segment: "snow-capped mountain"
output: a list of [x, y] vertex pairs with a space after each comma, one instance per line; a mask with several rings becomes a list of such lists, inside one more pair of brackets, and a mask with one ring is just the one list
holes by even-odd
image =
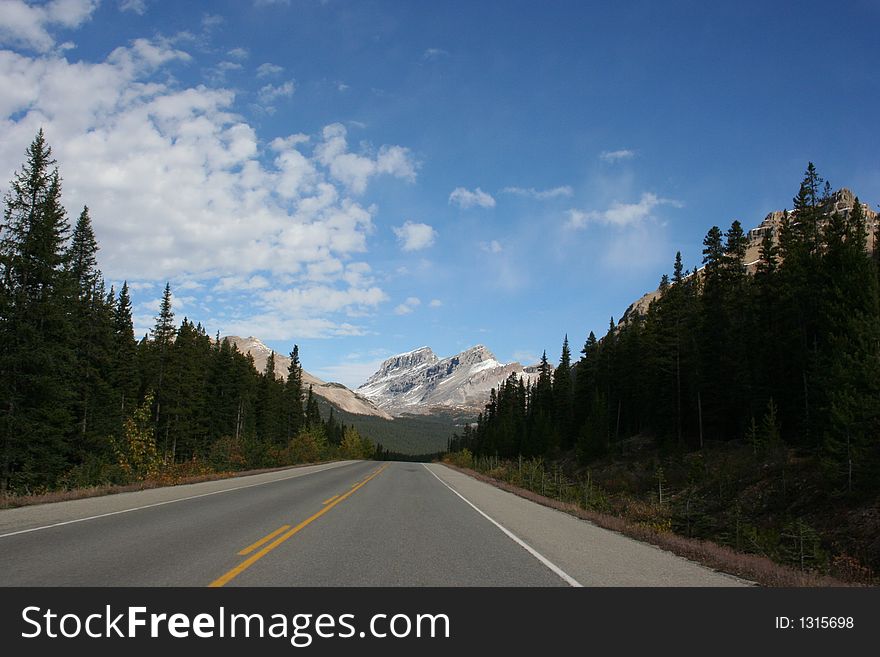
[[[351, 413], [362, 415], [370, 415], [390, 419], [394, 419], [388, 412], [379, 408], [368, 399], [352, 391], [340, 383], [326, 382], [303, 370], [302, 376], [305, 387], [311, 385], [314, 393], [323, 398], [338, 408]], [[256, 337], [251, 336], [244, 338], [237, 336], [227, 336], [225, 337], [243, 353], [250, 353], [253, 358], [256, 369], [261, 372], [265, 370], [267, 360], [273, 351]], [[275, 368], [276, 374], [279, 378], [286, 379], [290, 361], [289, 356], [275, 352]]]
[[538, 378], [538, 370], [534, 367], [525, 368], [519, 363], [502, 364], [484, 345], [478, 345], [445, 359], [438, 358], [428, 346], [388, 358], [382, 364], [379, 370], [357, 389], [357, 393], [370, 400], [378, 407], [394, 414], [409, 413], [428, 413], [439, 408], [473, 410], [481, 410], [488, 400], [491, 388], [495, 388], [512, 373], [528, 381]]

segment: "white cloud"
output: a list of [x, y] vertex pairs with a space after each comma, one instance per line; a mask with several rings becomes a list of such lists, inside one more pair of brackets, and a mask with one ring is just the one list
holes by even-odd
[[337, 82], [336, 84], [338, 92], [344, 92], [348, 90], [350, 88], [348, 84], [346, 84], [343, 82]]
[[242, 291], [264, 289], [270, 286], [270, 282], [264, 277], [257, 274], [252, 276], [229, 276], [220, 278], [213, 289], [215, 292]]
[[404, 302], [400, 304], [393, 310], [396, 315], [404, 315], [412, 313], [421, 303], [420, 299], [416, 297], [408, 297]]
[[87, 21], [98, 6], [98, 0], [52, 0], [44, 4], [35, 5], [26, 3], [21, 0], [0, 0], [0, 43], [21, 46], [40, 52], [47, 52], [55, 46], [55, 39], [50, 33], [50, 28], [74, 29]]
[[273, 313], [265, 313], [242, 319], [233, 319], [215, 318], [211, 319], [211, 326], [218, 326], [222, 335], [259, 335], [261, 339], [269, 341], [274, 340], [309, 339], [364, 335], [364, 330], [359, 326], [346, 322], [338, 323], [325, 318], [305, 317], [280, 317]]
[[227, 53], [227, 55], [235, 59], [241, 60], [245, 60], [249, 57], [249, 53], [248, 49], [241, 47], [235, 47], [237, 48], [230, 49]]
[[259, 78], [277, 75], [283, 72], [284, 68], [280, 66], [268, 62], [261, 64], [257, 67], [256, 72]]
[[438, 308], [443, 306], [443, 302], [438, 299], [434, 299], [429, 302], [429, 307], [434, 308]]
[[416, 251], [430, 247], [436, 239], [437, 233], [430, 225], [422, 223], [415, 223], [407, 220], [402, 226], [392, 228], [399, 241], [403, 251]]
[[487, 193], [482, 191], [479, 187], [472, 191], [462, 187], [458, 187], [451, 192], [449, 199], [449, 204], [456, 204], [462, 208], [469, 208], [475, 206], [490, 208], [495, 206], [495, 199]]
[[637, 203], [625, 203], [615, 202], [607, 209], [603, 211], [583, 211], [571, 208], [568, 212], [568, 220], [565, 225], [569, 228], [574, 229], [584, 228], [588, 223], [597, 223], [621, 228], [639, 224], [651, 218], [655, 209], [662, 205], [670, 205], [676, 207], [681, 207], [681, 203], [675, 200], [661, 198], [652, 193], [645, 192]]
[[207, 70], [207, 76], [214, 84], [222, 84], [225, 80], [226, 74], [232, 71], [237, 71], [242, 69], [243, 67], [240, 63], [229, 61], [221, 61], [215, 66]]
[[311, 312], [329, 313], [361, 308], [365, 309], [374, 308], [387, 299], [387, 295], [378, 287], [361, 288], [353, 287], [341, 289], [324, 285], [310, 285], [287, 290], [271, 289], [259, 294], [260, 301], [268, 309], [275, 311], [282, 317], [294, 317], [300, 315], [307, 315]]
[[259, 89], [258, 96], [261, 102], [266, 105], [270, 105], [277, 100], [281, 98], [290, 98], [294, 93], [295, 89], [293, 81], [288, 81], [278, 85], [268, 84]]
[[537, 190], [534, 188], [523, 188], [522, 187], [507, 187], [501, 190], [501, 192], [539, 200], [544, 200], [561, 197], [572, 197], [573, 191], [570, 186], [561, 186], [545, 190]]
[[424, 51], [423, 56], [424, 61], [435, 61], [449, 55], [449, 52], [443, 49], [437, 48], [429, 48]]
[[144, 15], [146, 12], [146, 0], [120, 0], [119, 5], [120, 11], [130, 11], [139, 15]]
[[316, 147], [315, 153], [319, 162], [328, 168], [332, 178], [345, 185], [347, 189], [356, 194], [361, 194], [365, 191], [368, 180], [375, 175], [385, 174], [411, 181], [415, 179], [417, 165], [412, 159], [408, 149], [398, 146], [381, 146], [374, 158], [370, 154], [359, 155], [348, 151], [345, 126], [339, 123], [335, 123], [323, 128], [323, 142]]
[[602, 151], [599, 156], [600, 159], [606, 162], [613, 163], [628, 159], [632, 159], [635, 155], [634, 151], [627, 149], [619, 149], [621, 150], [609, 151]]
[[504, 249], [497, 240], [493, 240], [489, 242], [484, 242], [480, 243], [480, 249], [488, 253], [492, 253], [494, 254], [499, 253]]
[[[69, 61], [61, 54], [29, 56], [0, 49], [0, 185], [12, 178], [37, 130], [43, 126], [64, 180], [64, 204], [73, 209], [88, 203], [101, 249], [101, 267], [110, 281], [131, 280], [130, 288], [156, 291], [155, 281], [175, 280], [236, 296], [235, 316], [220, 315], [206, 320], [216, 328], [260, 335], [266, 339], [361, 334], [364, 329], [346, 318], [374, 312], [387, 296], [372, 280], [369, 267], [355, 257], [366, 250], [376, 208], [359, 204], [349, 192], [362, 193], [372, 177], [383, 173], [412, 180], [416, 170], [406, 148], [383, 144], [372, 154], [349, 153], [339, 125], [328, 126], [313, 148], [309, 137], [297, 132], [261, 145], [254, 128], [233, 111], [235, 93], [225, 88], [179, 86], [164, 68], [191, 58], [165, 38], [139, 39], [115, 50], [101, 62]], [[367, 164], [363, 172], [352, 165]]]

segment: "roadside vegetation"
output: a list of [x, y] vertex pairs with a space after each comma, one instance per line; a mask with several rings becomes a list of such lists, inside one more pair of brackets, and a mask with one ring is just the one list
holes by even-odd
[[643, 313], [631, 312], [599, 341], [591, 331], [575, 363], [566, 336], [556, 369], [543, 357], [539, 379], [532, 385], [511, 377], [495, 390], [479, 419], [449, 442], [450, 461], [526, 489], [633, 522], [651, 532], [705, 539], [800, 570], [865, 583], [874, 582], [880, 565], [880, 275], [875, 235], [857, 198], [851, 208], [836, 208], [829, 187], [810, 163], [793, 202], [793, 212], [784, 214], [777, 231], [765, 231], [757, 263], [745, 263], [747, 239], [738, 220], [725, 232], [711, 227], [704, 240], [702, 268], [686, 271], [677, 253], [671, 277], [662, 276], [659, 295]]

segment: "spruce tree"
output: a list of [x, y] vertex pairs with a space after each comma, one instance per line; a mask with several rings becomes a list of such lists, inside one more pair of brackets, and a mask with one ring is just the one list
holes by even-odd
[[[571, 357], [567, 335], [564, 336], [559, 364], [553, 374], [553, 395], [555, 416], [554, 421], [562, 449], [568, 449], [574, 445], [574, 436], [571, 428], [572, 422], [573, 387], [571, 367]], [[511, 383], [515, 385], [515, 380]]]
[[677, 251], [676, 253], [673, 272], [673, 282], [677, 284], [683, 280], [683, 267], [681, 255], [681, 251]]
[[69, 229], [61, 199], [61, 178], [41, 129], [27, 150], [25, 163], [14, 176], [4, 200], [4, 219], [0, 234], [0, 389], [0, 433], [2, 440], [0, 459], [0, 490], [50, 484], [67, 465], [68, 445], [66, 438], [70, 425], [72, 331], [70, 321], [73, 293], [65, 268], [65, 244]]
[[113, 432], [113, 414], [111, 410], [111, 388], [110, 373], [113, 350], [113, 307], [105, 292], [103, 279], [97, 263], [98, 244], [94, 234], [88, 209], [84, 207], [75, 225], [65, 259], [66, 271], [69, 277], [73, 295], [71, 312], [74, 367], [74, 375], [71, 382], [76, 426], [72, 433], [78, 462], [110, 453], [109, 434]]
[[299, 359], [299, 346], [295, 344], [290, 354], [290, 363], [284, 389], [285, 433], [287, 442], [291, 441], [296, 435], [303, 423], [303, 404], [302, 369]]
[[168, 396], [164, 385], [170, 350], [176, 335], [170, 283], [166, 282], [159, 310], [152, 333], [152, 342], [150, 346], [150, 351], [152, 355], [155, 405], [154, 415], [155, 419], [157, 440], [161, 439], [163, 452], [167, 452], [168, 447], [169, 427], [167, 419], [163, 415], [163, 408], [166, 404]]
[[139, 376], [137, 364], [137, 344], [134, 334], [132, 314], [132, 306], [127, 281], [124, 281], [113, 310], [113, 348], [111, 380], [115, 396], [113, 404], [117, 419], [117, 424], [120, 428], [125, 419], [133, 413], [137, 406], [139, 387]]

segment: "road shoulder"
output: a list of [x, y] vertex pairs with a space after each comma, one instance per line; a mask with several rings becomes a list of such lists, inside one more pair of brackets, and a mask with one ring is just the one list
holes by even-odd
[[599, 527], [589, 522], [520, 497], [440, 464], [425, 465], [429, 470], [484, 513], [528, 544], [585, 586], [750, 586], [750, 582], [716, 571], [657, 547]]

